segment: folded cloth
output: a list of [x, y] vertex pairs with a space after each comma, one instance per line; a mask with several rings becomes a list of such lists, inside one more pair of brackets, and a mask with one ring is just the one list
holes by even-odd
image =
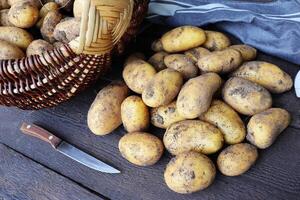
[[148, 19], [155, 23], [164, 23], [172, 26], [191, 25], [200, 26], [215, 23], [217, 28], [226, 31], [240, 39], [244, 43], [252, 46], [264, 52], [281, 58], [300, 65], [300, 1], [296, 0], [234, 0], [230, 1], [226, 0], [150, 0], [149, 9], [149, 14]]

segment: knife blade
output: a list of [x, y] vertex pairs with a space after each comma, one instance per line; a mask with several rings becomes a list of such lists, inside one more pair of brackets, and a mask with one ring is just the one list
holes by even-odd
[[109, 165], [105, 163], [86, 153], [70, 144], [64, 141], [48, 131], [36, 125], [32, 124], [23, 123], [20, 129], [23, 133], [37, 138], [49, 143], [54, 149], [68, 157], [90, 168], [101, 172], [114, 174], [115, 173], [120, 173], [120, 171]]
[[299, 97], [300, 99], [300, 71], [299, 71], [296, 76], [295, 81], [295, 89], [297, 97]]

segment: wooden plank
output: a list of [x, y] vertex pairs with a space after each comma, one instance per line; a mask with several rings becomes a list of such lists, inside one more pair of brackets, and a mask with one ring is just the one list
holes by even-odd
[[55, 200], [71, 199], [76, 200], [81, 200], [85, 199], [94, 200], [101, 200], [102, 198], [92, 193], [70, 180], [46, 168], [2, 144], [0, 144], [0, 199], [11, 200], [44, 200], [48, 199]]

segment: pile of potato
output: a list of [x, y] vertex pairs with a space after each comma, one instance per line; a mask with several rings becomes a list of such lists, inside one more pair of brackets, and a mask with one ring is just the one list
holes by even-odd
[[[170, 189], [179, 193], [190, 193], [205, 189], [214, 182], [217, 167], [222, 174], [229, 176], [235, 176], [243, 174], [254, 164], [258, 157], [257, 148], [264, 149], [270, 146], [281, 132], [288, 126], [291, 120], [290, 115], [286, 110], [279, 108], [272, 108], [272, 97], [270, 93], [282, 93], [290, 90], [293, 84], [291, 77], [277, 66], [263, 61], [253, 61], [256, 57], [256, 49], [246, 45], [232, 45], [228, 37], [222, 33], [213, 31], [205, 31], [198, 27], [184, 26], [169, 31], [152, 44], [152, 50], [156, 52], [147, 62], [141, 53], [132, 54], [126, 61], [123, 72], [124, 81], [114, 82], [100, 91], [88, 112], [87, 122], [91, 131], [97, 135], [107, 135], [123, 123], [124, 127], [128, 133], [119, 140], [119, 149], [123, 157], [135, 165], [146, 166], [155, 164], [161, 157], [165, 148], [174, 156], [166, 167], [164, 174], [165, 182]], [[166, 129], [162, 142], [158, 137], [146, 132], [151, 122], [154, 126]], [[207, 155], [218, 153], [216, 165]], [[251, 120], [245, 125], [240, 115], [249, 116]], [[130, 96], [130, 90], [136, 93]]]
[[61, 46], [62, 43], [68, 43], [80, 35], [80, 16], [82, 8], [80, 6], [84, 0], [6, 0], [0, 0], [0, 60], [17, 59], [27, 56], [40, 54], [46, 51], [52, 50], [53, 48]]

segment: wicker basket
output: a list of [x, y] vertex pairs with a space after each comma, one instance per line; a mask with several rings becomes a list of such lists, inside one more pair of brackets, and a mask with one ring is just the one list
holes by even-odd
[[0, 61], [0, 104], [7, 106], [15, 106], [26, 110], [38, 109], [55, 106], [69, 99], [93, 83], [110, 67], [112, 55], [121, 53], [124, 47], [135, 34], [146, 13], [148, 5], [148, 0], [87, 0], [83, 8], [80, 33], [79, 37], [69, 43], [64, 45], [60, 48], [48, 52], [44, 52], [40, 55], [36, 55], [17, 60], [4, 60]]

